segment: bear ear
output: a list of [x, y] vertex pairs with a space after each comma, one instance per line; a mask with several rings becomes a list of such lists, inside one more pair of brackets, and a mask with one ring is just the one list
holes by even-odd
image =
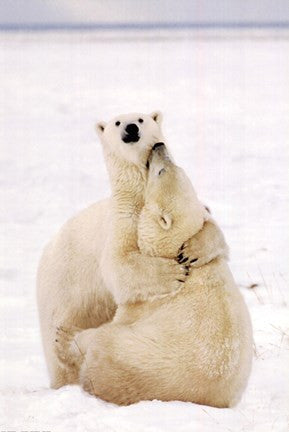
[[173, 222], [171, 215], [167, 213], [163, 212], [159, 215], [159, 220], [158, 220], [161, 227], [165, 230], [166, 230], [170, 229]]
[[159, 124], [161, 124], [162, 120], [163, 117], [161, 112], [159, 111], [155, 111], [150, 114], [150, 115], [155, 122]]
[[101, 136], [103, 134], [106, 124], [105, 122], [101, 121], [102, 122], [98, 122], [95, 127], [96, 127], [96, 130], [99, 136]]

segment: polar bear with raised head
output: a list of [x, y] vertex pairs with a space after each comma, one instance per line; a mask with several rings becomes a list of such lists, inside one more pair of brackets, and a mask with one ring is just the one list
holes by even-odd
[[137, 250], [137, 224], [139, 215], [144, 203], [144, 191], [148, 171], [146, 165], [149, 153], [153, 145], [162, 139], [161, 124], [161, 113], [155, 112], [150, 115], [136, 113], [119, 116], [107, 123], [101, 122], [96, 126], [100, 137], [111, 183], [111, 197], [95, 204], [84, 210], [65, 224], [60, 231], [45, 248], [38, 268], [37, 287], [38, 306], [43, 345], [50, 378], [50, 387], [57, 388], [67, 384], [76, 382], [78, 378], [73, 364], [69, 369], [61, 363], [55, 353], [56, 339], [56, 328], [60, 326], [76, 326], [83, 329], [97, 327], [113, 318], [118, 303], [125, 302], [128, 297], [135, 300], [160, 291], [160, 279], [164, 291], [173, 291], [179, 287], [187, 275], [184, 267], [172, 259], [144, 257]]
[[[250, 371], [252, 355], [252, 333], [249, 314], [241, 294], [236, 285], [227, 264], [227, 247], [221, 232], [199, 201], [185, 173], [172, 162], [163, 144], [154, 145], [149, 162], [149, 173], [144, 206], [137, 225], [138, 245], [143, 256], [172, 258], [178, 254], [178, 260], [185, 266], [195, 265], [192, 272], [182, 287], [166, 293], [161, 286], [158, 295], [147, 290], [147, 299], [120, 305], [112, 322], [95, 329], [81, 330], [59, 328], [60, 348], [58, 353], [64, 362], [68, 359], [80, 369], [79, 381], [85, 390], [107, 401], [125, 405], [144, 400], [158, 399], [165, 401], [175, 400], [188, 401], [218, 407], [231, 407], [239, 400], [246, 385]], [[202, 259], [196, 261], [196, 250]], [[143, 277], [144, 284], [149, 274], [145, 273]]]

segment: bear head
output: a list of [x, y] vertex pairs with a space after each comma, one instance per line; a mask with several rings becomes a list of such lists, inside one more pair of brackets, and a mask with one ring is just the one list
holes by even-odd
[[162, 139], [161, 125], [162, 117], [161, 112], [155, 111], [149, 115], [137, 113], [119, 115], [107, 123], [103, 122], [97, 123], [96, 128], [102, 144], [105, 155], [112, 155], [116, 158], [136, 165], [145, 167], [149, 153], [153, 145]]
[[145, 192], [145, 203], [140, 215], [138, 227], [138, 245], [142, 253], [155, 256], [161, 256], [171, 258], [176, 257], [179, 249], [184, 242], [197, 233], [201, 229], [206, 218], [207, 213], [203, 205], [198, 199], [190, 181], [183, 170], [174, 164], [164, 144], [160, 142], [155, 144], [148, 159], [147, 164], [149, 172]]

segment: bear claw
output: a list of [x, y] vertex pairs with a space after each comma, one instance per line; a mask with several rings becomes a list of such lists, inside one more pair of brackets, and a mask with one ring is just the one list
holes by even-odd
[[195, 258], [191, 260], [190, 259], [190, 263], [193, 263], [197, 261], [198, 259], [199, 258]]
[[185, 257], [178, 262], [180, 263], [184, 263], [188, 261], [188, 259], [189, 258]]

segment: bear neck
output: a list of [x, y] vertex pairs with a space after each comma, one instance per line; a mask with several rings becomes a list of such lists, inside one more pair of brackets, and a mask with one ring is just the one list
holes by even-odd
[[130, 216], [139, 214], [144, 205], [144, 196], [147, 173], [146, 167], [140, 167], [130, 162], [120, 159], [113, 154], [107, 154], [106, 158], [112, 192], [112, 205], [115, 212], [124, 215], [124, 214]]

